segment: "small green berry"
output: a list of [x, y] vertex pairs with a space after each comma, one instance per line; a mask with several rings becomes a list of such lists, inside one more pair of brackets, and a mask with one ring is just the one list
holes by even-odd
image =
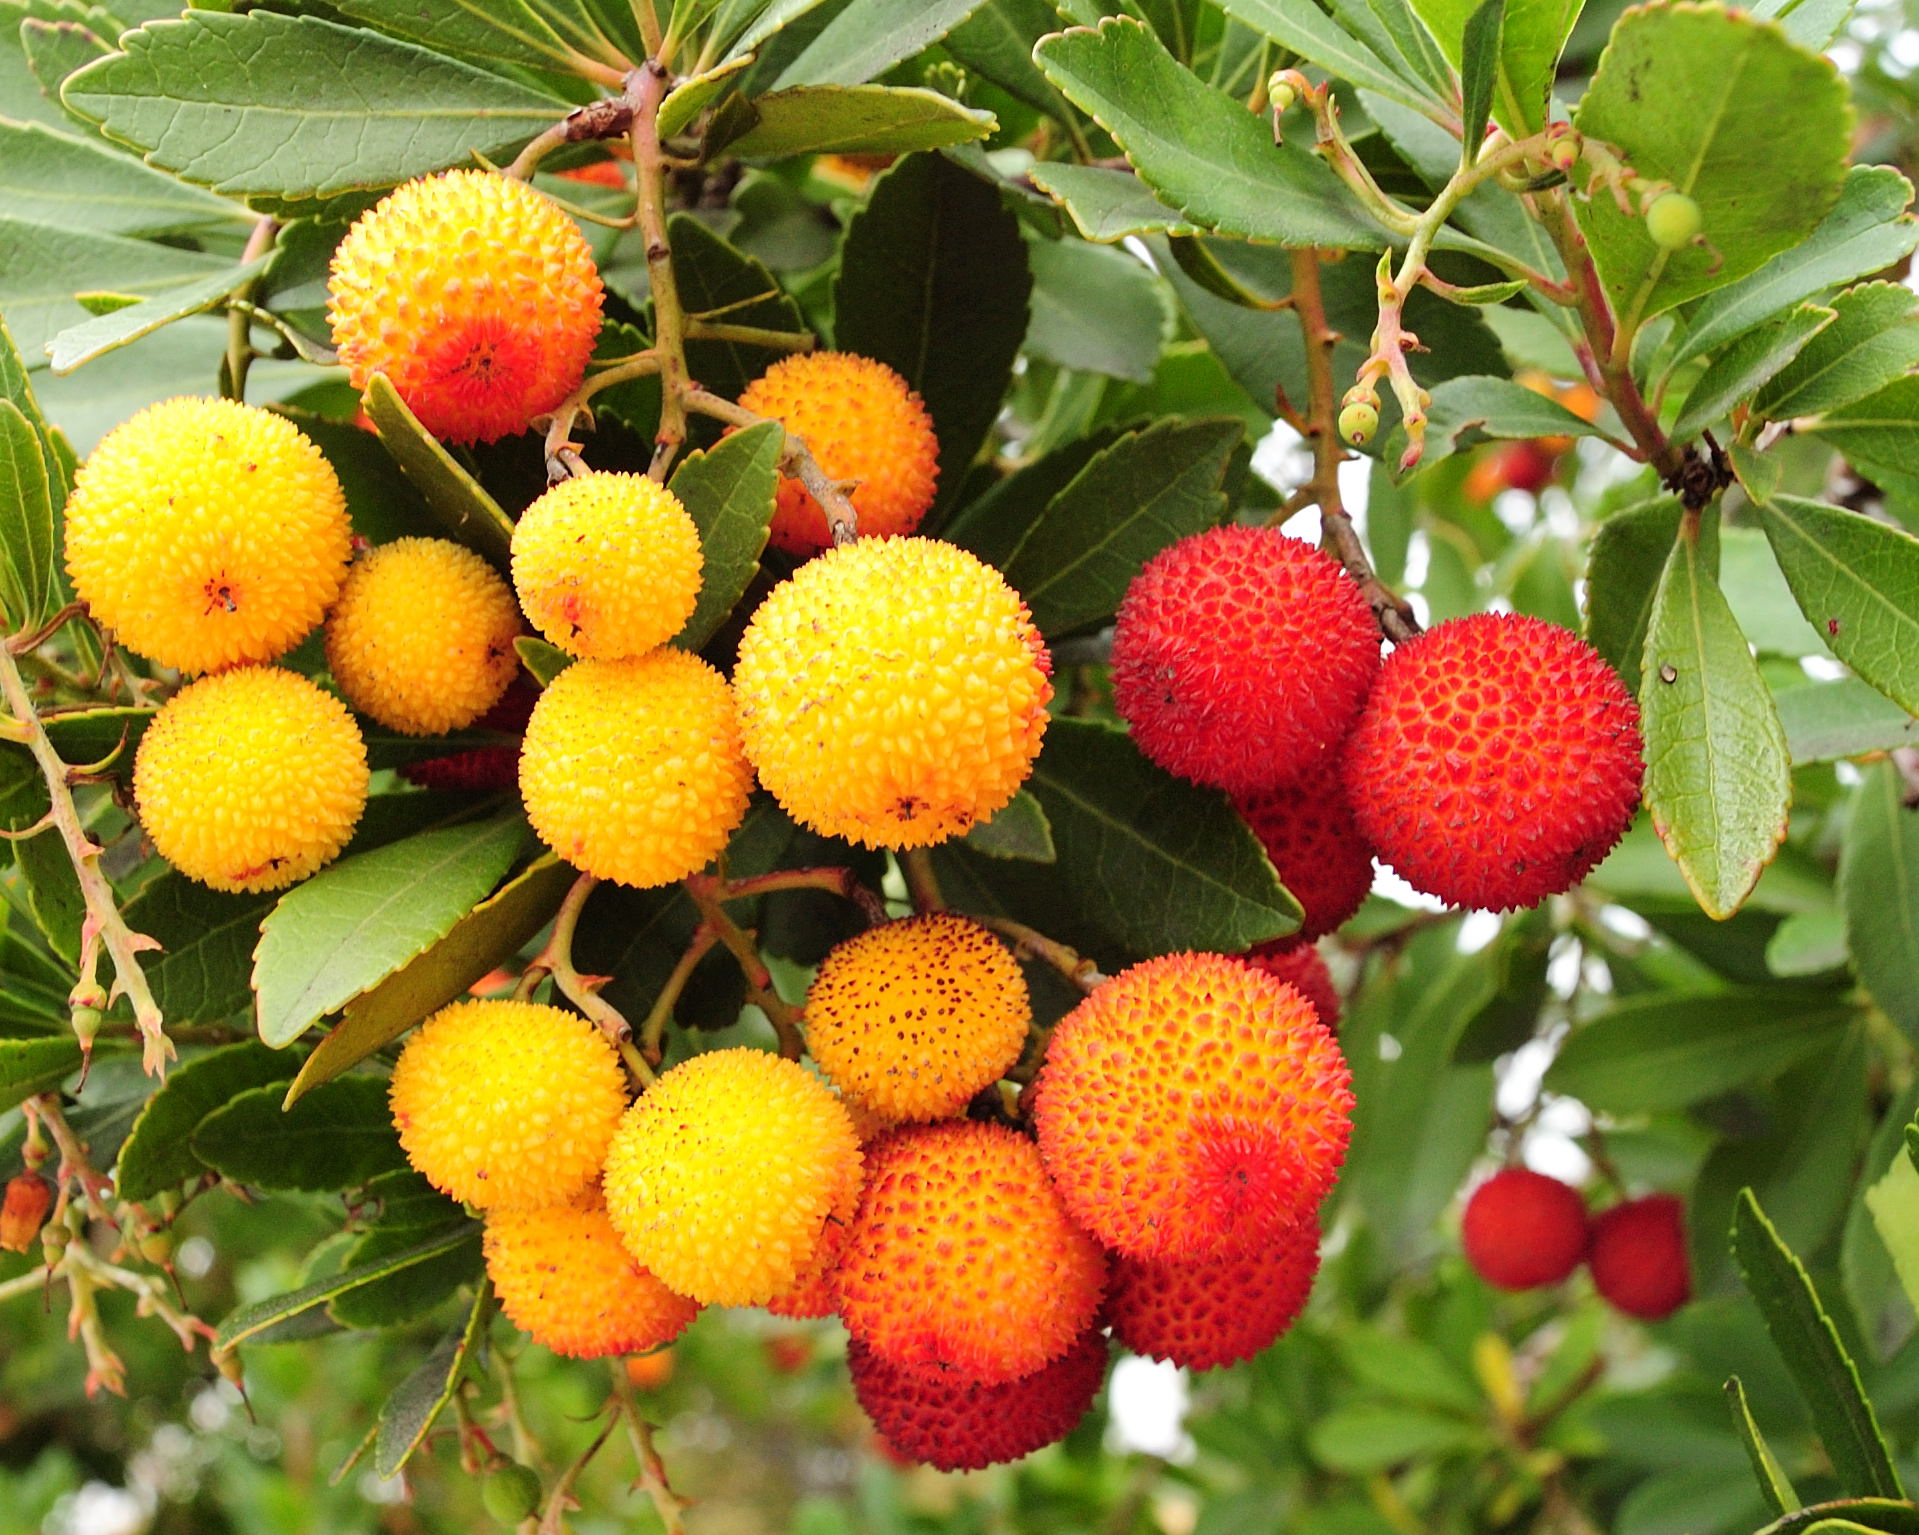
[[1268, 85], [1268, 98], [1271, 109], [1276, 113], [1284, 113], [1296, 103], [1298, 96], [1296, 88], [1277, 71], [1270, 79]]
[[1688, 195], [1675, 191], [1667, 191], [1654, 198], [1644, 209], [1644, 219], [1649, 236], [1660, 249], [1671, 251], [1687, 245], [1699, 235], [1703, 226], [1703, 215], [1697, 202]]
[[487, 1513], [502, 1524], [515, 1526], [530, 1517], [537, 1511], [542, 1489], [539, 1477], [531, 1468], [516, 1462], [507, 1462], [491, 1474], [482, 1485], [482, 1502]]
[[1338, 417], [1337, 430], [1342, 439], [1354, 446], [1363, 446], [1373, 438], [1379, 423], [1379, 413], [1376, 405], [1361, 399], [1350, 401], [1343, 406]]

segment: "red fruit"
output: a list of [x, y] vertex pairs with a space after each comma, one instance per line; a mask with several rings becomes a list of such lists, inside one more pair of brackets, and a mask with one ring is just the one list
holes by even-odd
[[1236, 801], [1237, 810], [1262, 843], [1282, 882], [1301, 904], [1304, 918], [1299, 932], [1274, 942], [1274, 949], [1301, 947], [1341, 926], [1355, 914], [1372, 887], [1374, 872], [1372, 850], [1358, 831], [1340, 779], [1330, 766], [1292, 785], [1247, 796]]
[[889, 1362], [856, 1339], [848, 1343], [847, 1364], [855, 1394], [887, 1446], [908, 1460], [928, 1463], [944, 1471], [971, 1470], [1019, 1459], [1066, 1436], [1090, 1408], [1104, 1377], [1108, 1346], [1096, 1328], [1087, 1330], [1058, 1359], [1026, 1377], [999, 1384], [932, 1380]]
[[1365, 596], [1337, 562], [1308, 544], [1270, 529], [1233, 525], [1185, 538], [1153, 558], [1133, 581], [1118, 611], [1111, 655], [1115, 702], [1142, 753], [1161, 766], [1193, 781], [1245, 794], [1286, 784], [1333, 759], [1379, 669], [1379, 633]]
[[1135, 1353], [1195, 1370], [1211, 1369], [1245, 1359], [1270, 1345], [1292, 1325], [1307, 1301], [1318, 1268], [1320, 1232], [1317, 1219], [1309, 1216], [1266, 1244], [1243, 1255], [1167, 1262], [1115, 1255], [1105, 1313], [1117, 1339]]
[[1468, 1261], [1485, 1281], [1505, 1290], [1522, 1290], [1559, 1283], [1570, 1275], [1587, 1252], [1589, 1216], [1579, 1192], [1564, 1182], [1521, 1167], [1508, 1167], [1480, 1185], [1468, 1201], [1462, 1221], [1463, 1244]]
[[[407, 764], [398, 769], [404, 780], [432, 790], [476, 793], [518, 790], [519, 746], [483, 746]], [[539, 691], [517, 678], [498, 702], [475, 721], [471, 729], [522, 736]]]
[[1649, 1322], [1664, 1319], [1690, 1298], [1691, 1280], [1681, 1199], [1669, 1194], [1657, 1194], [1618, 1204], [1593, 1218], [1588, 1259], [1595, 1284], [1600, 1294], [1620, 1311]]
[[1245, 963], [1293, 986], [1311, 1003], [1320, 1021], [1330, 1030], [1336, 1030], [1341, 1016], [1340, 998], [1330, 972], [1318, 950], [1311, 946], [1295, 946], [1291, 938], [1256, 946], [1243, 957]]
[[1592, 648], [1572, 632], [1533, 617], [1481, 613], [1447, 622], [1397, 649], [1386, 664], [1346, 747], [1345, 774], [1355, 822], [1378, 856], [1415, 887], [1454, 906], [1502, 909], [1529, 907], [1577, 883], [1616, 844], [1631, 822], [1639, 797], [1643, 767], [1638, 708], [1618, 676]]

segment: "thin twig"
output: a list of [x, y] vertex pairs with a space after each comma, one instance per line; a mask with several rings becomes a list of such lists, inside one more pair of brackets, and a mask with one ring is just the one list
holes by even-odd
[[[857, 536], [857, 515], [849, 496], [851, 485], [833, 480], [819, 464], [802, 438], [786, 431], [780, 464], [781, 473], [799, 479], [823, 510], [836, 546], [852, 542]], [[687, 410], [742, 427], [754, 426], [768, 419], [704, 390], [690, 389], [682, 402]]]
[[584, 976], [576, 969], [572, 955], [573, 939], [583, 907], [600, 880], [583, 873], [570, 889], [554, 919], [553, 926], [546, 945], [529, 964], [519, 983], [522, 991], [530, 990], [527, 979], [550, 975], [557, 989], [596, 1026], [616, 1049], [630, 1039], [630, 1025], [622, 1013], [598, 994], [610, 977]]
[[946, 911], [947, 907], [928, 849], [923, 846], [905, 850], [898, 856], [916, 912], [923, 913]]
[[704, 921], [695, 931], [691, 940], [657, 996], [639, 1031], [639, 1049], [646, 1062], [655, 1069], [662, 1059], [665, 1028], [678, 1001], [698, 964], [720, 939], [717, 932]]
[[883, 897], [863, 883], [850, 867], [827, 866], [777, 871], [769, 874], [728, 881], [720, 894], [720, 899], [729, 902], [789, 890], [815, 889], [838, 895], [856, 904], [870, 925], [878, 925], [888, 919]]
[[1109, 979], [1099, 969], [1095, 961], [1081, 956], [1076, 951], [1013, 919], [969, 912], [971, 919], [1011, 940], [1019, 957], [1038, 959], [1050, 965], [1083, 993], [1090, 994]]
[[779, 997], [770, 971], [758, 949], [755, 933], [741, 927], [724, 909], [725, 881], [710, 874], [695, 874], [682, 882], [705, 922], [734, 957], [746, 981], [748, 1000], [762, 1009], [776, 1032], [783, 1057], [798, 1061], [805, 1053], [804, 1038], [800, 1030], [803, 1010]]
[[652, 1502], [666, 1535], [685, 1535], [683, 1515], [690, 1503], [673, 1490], [654, 1441], [654, 1428], [641, 1412], [623, 1361], [616, 1359], [610, 1362], [613, 1385], [640, 1471], [640, 1483]]
[[[251, 320], [247, 309], [230, 305], [228, 311], [228, 332], [226, 362], [228, 398], [244, 402], [246, 383], [254, 353], [251, 343]], [[262, 256], [271, 245], [279, 227], [277, 220], [270, 216], [262, 216], [256, 223], [239, 260], [242, 267]], [[257, 276], [240, 287], [231, 297], [240, 300], [250, 300], [260, 281]]]

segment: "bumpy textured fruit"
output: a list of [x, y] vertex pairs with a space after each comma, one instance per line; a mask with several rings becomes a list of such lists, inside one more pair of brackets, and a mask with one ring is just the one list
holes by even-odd
[[1652, 1322], [1669, 1316], [1691, 1297], [1691, 1281], [1682, 1202], [1674, 1195], [1658, 1194], [1620, 1203], [1593, 1218], [1587, 1257], [1595, 1285], [1601, 1296], [1624, 1313]]
[[825, 1074], [846, 1097], [886, 1119], [900, 1121], [933, 1119], [960, 1113], [975, 1093], [999, 1080], [1018, 1059], [1031, 1018], [1030, 998], [1018, 965], [1004, 945], [981, 925], [955, 913], [933, 913], [874, 927], [835, 947], [823, 960], [806, 1000], [805, 1017], [809, 1050]]
[[1457, 907], [1525, 908], [1574, 885], [1609, 852], [1628, 828], [1638, 802], [1643, 768], [1638, 708], [1618, 676], [1590, 646], [1571, 632], [1533, 617], [1484, 613], [1448, 621], [1393, 652], [1346, 749], [1345, 770], [1356, 823], [1379, 857], [1416, 888]]
[[483, 1242], [487, 1269], [505, 1314], [520, 1329], [557, 1354], [583, 1359], [640, 1352], [671, 1342], [699, 1314], [698, 1304], [673, 1292], [634, 1262], [616, 1235], [597, 1189], [572, 1203], [537, 1210], [495, 1213], [486, 1221]]
[[1105, 1280], [1105, 1260], [1094, 1240], [1074, 1222], [1049, 1182], [1034, 1143], [1001, 1125], [953, 1120], [898, 1130], [868, 1147], [867, 1184], [839, 1272], [840, 1316], [854, 1338], [896, 1366], [923, 1376], [1001, 1382], [1027, 1376], [1063, 1355], [1094, 1319]]
[[555, 203], [525, 183], [489, 171], [459, 169], [404, 184], [359, 219], [333, 254], [329, 308], [335, 345], [354, 387], [363, 390], [373, 372], [383, 372], [429, 433], [457, 443], [487, 442], [524, 429], [533, 418], [558, 406], [580, 382], [599, 334], [603, 291], [590, 249], [575, 224]]
[[1132, 583], [1118, 611], [1112, 649], [1114, 700], [1140, 749], [1157, 764], [1185, 778], [1243, 795], [1288, 784], [1327, 764], [1356, 719], [1379, 666], [1380, 634], [1364, 594], [1336, 561], [1312, 546], [1271, 529], [1232, 525], [1185, 538], [1156, 556]]
[[447, 540], [411, 536], [366, 552], [354, 563], [326, 626], [326, 655], [333, 677], [352, 706], [389, 728], [415, 736], [465, 729], [498, 703], [520, 668], [513, 642], [521, 631], [520, 615], [507, 584], [478, 554]]
[[[743, 390], [739, 403], [747, 409], [776, 420], [805, 441], [822, 470], [835, 481], [859, 481], [850, 496], [862, 535], [912, 533], [934, 501], [938, 469], [938, 446], [931, 421], [920, 399], [899, 374], [882, 363], [846, 352], [814, 352], [781, 359]], [[798, 479], [782, 478], [770, 533], [774, 546], [803, 556], [827, 547], [832, 540], [823, 509]]]
[[182, 397], [149, 406], [106, 435], [80, 469], [66, 509], [65, 553], [76, 594], [124, 646], [157, 663], [191, 673], [277, 658], [298, 643], [321, 619], [345, 578], [351, 535], [343, 492], [327, 460], [291, 422], [265, 410], [225, 400]]
[[499, 1467], [486, 1478], [482, 1485], [482, 1503], [487, 1513], [503, 1525], [516, 1526], [537, 1512], [542, 1492], [542, 1485], [537, 1473], [524, 1464], [510, 1463]]
[[143, 736], [135, 759], [134, 788], [141, 823], [158, 853], [183, 874], [216, 889], [233, 892], [275, 890], [302, 879], [333, 859], [345, 847], [364, 809], [370, 777], [360, 729], [342, 704], [296, 673], [273, 667], [244, 667], [206, 677], [184, 688], [162, 707]]
[[637, 659], [579, 662], [568, 667], [545, 689], [528, 722], [522, 748], [520, 784], [527, 814], [536, 832], [561, 858], [590, 874], [641, 889], [666, 884], [698, 871], [718, 855], [745, 815], [753, 777], [741, 748], [739, 720], [728, 684], [709, 664], [687, 652], [663, 647]]
[[1482, 1278], [1501, 1289], [1520, 1290], [1555, 1284], [1567, 1278], [1587, 1253], [1588, 1219], [1585, 1203], [1576, 1189], [1561, 1181], [1522, 1167], [1507, 1167], [1475, 1188], [1462, 1217], [1462, 1240], [1467, 1259]]
[[519, 742], [540, 691], [522, 676], [511, 682], [499, 701], [471, 724], [474, 730], [513, 736], [513, 745], [483, 746], [402, 765], [398, 770], [403, 779], [430, 789], [455, 792], [492, 793], [518, 788]]
[[1312, 1006], [1319, 1019], [1329, 1029], [1336, 1031], [1341, 1017], [1340, 997], [1329, 969], [1317, 948], [1310, 945], [1295, 945], [1288, 939], [1273, 943], [1257, 945], [1242, 957], [1246, 963], [1296, 988]]
[[1307, 1302], [1318, 1269], [1320, 1232], [1317, 1220], [1310, 1216], [1243, 1255], [1168, 1261], [1116, 1257], [1105, 1312], [1116, 1339], [1134, 1353], [1194, 1370], [1208, 1370], [1249, 1358], [1271, 1344], [1290, 1327]]
[[667, 1072], [638, 1100], [621, 1123], [606, 1161], [605, 1188], [610, 1215], [629, 1253], [674, 1290], [708, 1304], [760, 1305], [793, 1288], [814, 1264], [828, 1219], [846, 1207], [846, 1187], [860, 1178], [861, 1152], [845, 1109], [822, 1082], [795, 1063], [756, 1049], [738, 1048], [700, 1054]]
[[599, 1170], [626, 1103], [624, 1075], [615, 1050], [589, 1022], [555, 1007], [512, 1000], [457, 1001], [432, 1016], [410, 1037], [393, 1072], [389, 1100], [402, 1147], [414, 1168], [449, 1196], [490, 1212], [524, 1211], [563, 1205], [581, 1196]]
[[564, 480], [534, 501], [516, 524], [512, 540], [512, 580], [527, 616], [547, 639], [572, 655], [607, 660], [639, 656], [674, 637], [694, 611], [701, 584], [703, 558], [698, 532], [689, 514], [672, 492], [642, 474], [598, 473]]
[[1072, 1213], [1107, 1246], [1133, 1256], [1172, 1259], [1247, 1250], [1309, 1216], [1330, 1189], [1350, 1139], [1351, 1078], [1338, 1044], [1299, 991], [1236, 959], [1214, 954], [1175, 954], [1132, 966], [1088, 996], [1055, 1029], [1037, 1085], [1035, 1117], [1046, 1165]]
[[1087, 1330], [1055, 1361], [1016, 1381], [990, 1384], [966, 1380], [933, 1380], [892, 1363], [855, 1339], [848, 1345], [847, 1366], [856, 1397], [887, 1445], [899, 1456], [947, 1471], [974, 1470], [1019, 1459], [1066, 1436], [1090, 1409], [1104, 1378], [1109, 1346], [1097, 1330]]
[[1337, 772], [1330, 765], [1284, 788], [1262, 791], [1237, 800], [1236, 809], [1258, 837], [1284, 885], [1301, 904], [1303, 919], [1299, 931], [1276, 943], [1300, 947], [1336, 930], [1357, 912], [1371, 888], [1375, 874], [1372, 851], [1358, 829]]
[[1675, 250], [1688, 244], [1699, 235], [1703, 227], [1703, 215], [1698, 203], [1691, 197], [1676, 191], [1668, 191], [1654, 198], [1644, 211], [1644, 219], [1647, 231], [1654, 244], [1663, 250]]
[[1022, 601], [995, 571], [956, 546], [925, 538], [864, 538], [813, 559], [775, 589], [755, 612], [741, 641], [734, 679], [747, 751], [762, 781], [794, 819], [822, 834], [893, 850], [927, 846], [964, 833], [1005, 806], [1029, 774], [1046, 726], [1050, 659]]

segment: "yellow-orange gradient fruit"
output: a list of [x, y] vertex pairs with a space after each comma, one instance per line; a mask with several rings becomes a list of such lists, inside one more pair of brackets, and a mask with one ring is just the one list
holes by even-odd
[[839, 1272], [840, 1316], [854, 1338], [889, 1362], [927, 1377], [1002, 1382], [1029, 1375], [1063, 1355], [1095, 1317], [1107, 1268], [1097, 1243], [1073, 1221], [1047, 1177], [1034, 1143], [1002, 1125], [951, 1120], [897, 1130], [868, 1147], [866, 1187]]
[[[861, 535], [910, 534], [919, 524], [934, 500], [938, 473], [938, 445], [930, 418], [919, 397], [899, 374], [885, 364], [847, 352], [816, 352], [783, 358], [745, 388], [738, 402], [748, 410], [776, 420], [805, 441], [819, 466], [832, 480], [859, 482], [850, 495]], [[832, 539], [823, 508], [797, 478], [782, 478], [770, 534], [775, 547], [804, 556], [828, 546]]]
[[1186, 953], [1150, 960], [1121, 973], [1082, 1001], [1055, 1029], [1037, 1085], [1035, 1119], [1048, 1170], [1074, 1215], [1109, 1247], [1139, 1258], [1182, 1258], [1248, 1250], [1311, 1214], [1333, 1184], [1351, 1134], [1350, 1075], [1337, 1042], [1299, 990], [1231, 957]]
[[[842, 1175], [815, 1254], [795, 1283], [764, 1304], [771, 1314], [796, 1319], [816, 1319], [835, 1314], [838, 1308], [837, 1273], [850, 1235], [864, 1181], [863, 1156], [860, 1164], [849, 1164]], [[863, 1146], [858, 1116], [849, 1108], [848, 1119]]]
[[1051, 661], [1023, 603], [998, 573], [955, 545], [924, 538], [864, 538], [813, 559], [776, 587], [756, 611], [741, 641], [734, 680], [747, 752], [763, 783], [794, 818], [815, 831], [876, 847], [900, 849], [931, 845], [962, 833], [1004, 808], [1027, 777], [1045, 731]]
[[448, 540], [411, 536], [366, 552], [355, 561], [326, 626], [326, 656], [335, 681], [354, 708], [392, 729], [411, 735], [438, 734], [470, 726], [497, 703], [520, 670], [513, 641], [522, 632], [519, 612], [507, 583], [476, 553]]
[[331, 266], [329, 309], [335, 346], [355, 388], [364, 389], [373, 372], [383, 372], [428, 432], [455, 443], [487, 442], [524, 429], [534, 417], [553, 410], [579, 385], [599, 334], [603, 291], [590, 249], [574, 222], [549, 198], [523, 182], [489, 171], [459, 169], [406, 183], [360, 217], [336, 250]]
[[1116, 1339], [1132, 1352], [1194, 1370], [1208, 1370], [1246, 1359], [1270, 1345], [1290, 1327], [1307, 1302], [1318, 1267], [1320, 1234], [1317, 1220], [1310, 1216], [1243, 1254], [1164, 1261], [1115, 1256], [1105, 1314]]
[[1018, 1459], [1065, 1437], [1090, 1409], [1104, 1378], [1109, 1346], [1097, 1329], [1088, 1329], [1056, 1361], [1016, 1381], [991, 1385], [972, 1381], [935, 1381], [892, 1364], [855, 1340], [848, 1347], [847, 1366], [856, 1397], [888, 1447], [905, 1460], [930, 1464], [943, 1471], [972, 1470]]
[[528, 1211], [495, 1213], [486, 1220], [483, 1243], [487, 1269], [506, 1316], [520, 1329], [557, 1354], [583, 1359], [639, 1352], [670, 1342], [698, 1315], [699, 1305], [673, 1292], [633, 1262], [614, 1231], [597, 1190], [569, 1204]]
[[671, 883], [703, 868], [719, 854], [745, 815], [753, 777], [741, 748], [738, 717], [729, 685], [710, 665], [685, 651], [665, 647], [627, 661], [576, 661], [545, 688], [529, 719], [522, 745], [519, 787], [535, 832], [563, 859], [590, 874], [641, 889]]
[[108, 434], [80, 468], [65, 514], [65, 559], [77, 595], [125, 647], [159, 664], [190, 673], [275, 659], [295, 646], [321, 619], [345, 579], [351, 536], [343, 491], [327, 459], [290, 421], [269, 411], [225, 400], [182, 397], [148, 406]]
[[625, 1079], [617, 1054], [599, 1031], [582, 1018], [555, 1007], [513, 1000], [457, 1001], [430, 1017], [408, 1040], [391, 1077], [390, 1103], [402, 1147], [413, 1167], [449, 1196], [490, 1212], [531, 1210], [566, 1204], [582, 1194], [599, 1171], [626, 1103]]
[[805, 1020], [809, 1050], [821, 1068], [847, 1098], [891, 1121], [927, 1120], [961, 1113], [975, 1093], [999, 1080], [1018, 1059], [1031, 1019], [1030, 998], [1017, 962], [990, 930], [956, 913], [933, 913], [877, 926], [838, 945], [823, 959], [806, 1001]]
[[245, 667], [208, 676], [184, 688], [161, 708], [141, 740], [135, 759], [134, 791], [141, 824], [159, 854], [183, 874], [216, 889], [232, 892], [274, 891], [302, 879], [333, 859], [345, 847], [364, 809], [370, 777], [360, 729], [342, 703], [295, 673], [276, 667]]
[[605, 1193], [613, 1223], [633, 1257], [676, 1291], [708, 1304], [759, 1305], [792, 1290], [813, 1266], [828, 1222], [844, 1206], [847, 1183], [859, 1179], [862, 1153], [845, 1110], [823, 1082], [792, 1061], [755, 1049], [737, 1048], [700, 1054], [663, 1074], [623, 1118], [606, 1161]]
[[511, 540], [514, 587], [529, 619], [551, 643], [576, 656], [608, 660], [641, 655], [677, 635], [696, 608], [704, 562], [698, 532], [689, 514], [672, 492], [643, 474], [599, 473], [566, 479], [535, 500], [518, 521]]

